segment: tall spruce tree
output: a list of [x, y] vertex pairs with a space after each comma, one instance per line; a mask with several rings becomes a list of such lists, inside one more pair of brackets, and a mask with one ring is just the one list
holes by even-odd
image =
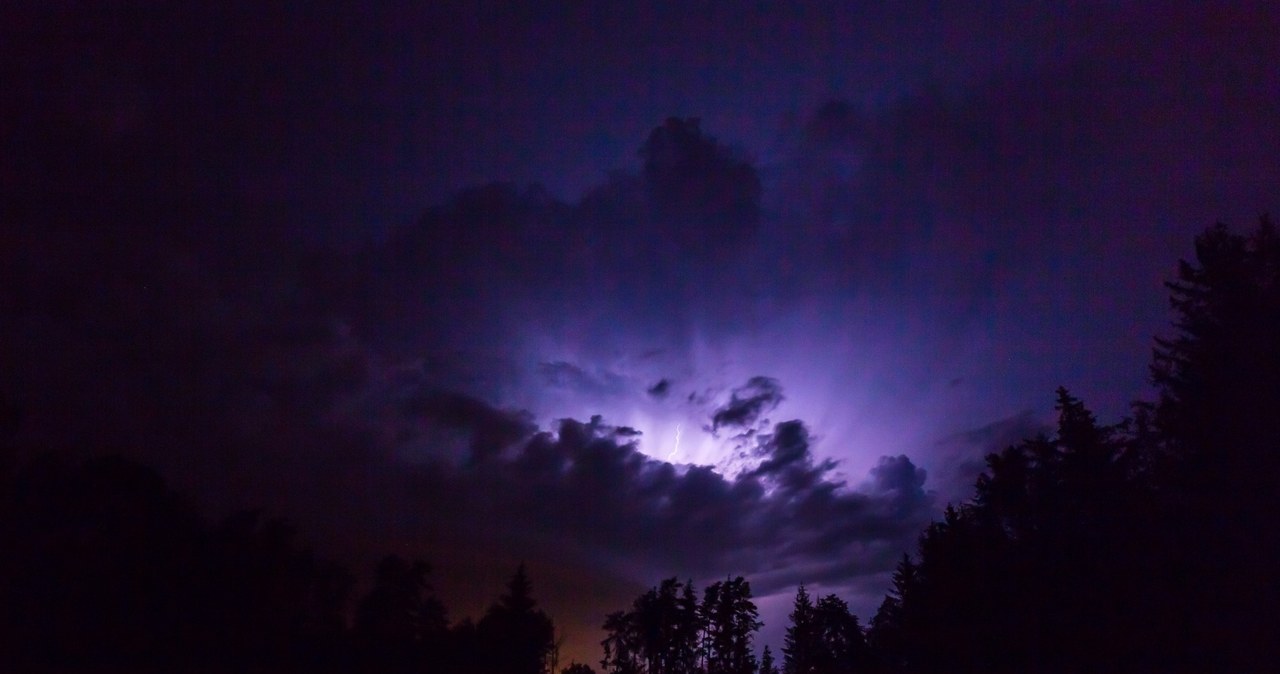
[[555, 633], [553, 621], [538, 607], [532, 596], [532, 586], [524, 566], [520, 564], [509, 583], [506, 592], [486, 613], [477, 626], [478, 635], [484, 652], [483, 656], [493, 670], [511, 674], [542, 674], [548, 670], [555, 643]]
[[1167, 284], [1175, 317], [1173, 335], [1158, 339], [1150, 372], [1160, 394], [1154, 409], [1154, 425], [1165, 462], [1159, 475], [1162, 494], [1168, 504], [1164, 514], [1168, 535], [1163, 544], [1181, 558], [1180, 582], [1186, 605], [1188, 635], [1178, 641], [1196, 644], [1195, 651], [1223, 654], [1212, 666], [1239, 671], [1259, 671], [1280, 656], [1273, 636], [1280, 625], [1280, 589], [1275, 581], [1275, 569], [1280, 567], [1280, 535], [1271, 519], [1280, 508], [1280, 347], [1280, 235], [1266, 216], [1250, 234], [1234, 234], [1221, 224], [1201, 234], [1195, 241], [1195, 261], [1180, 261], [1176, 280]]
[[785, 631], [783, 651], [784, 655], [783, 668], [784, 674], [817, 674], [817, 654], [819, 650], [819, 641], [815, 616], [814, 606], [806, 589], [802, 583], [798, 589], [789, 618], [790, 624]]
[[778, 674], [773, 655], [769, 646], [765, 645], [760, 661], [759, 674]]
[[814, 609], [815, 629], [817, 634], [818, 650], [815, 658], [817, 671], [821, 674], [847, 674], [863, 669], [867, 661], [865, 637], [856, 616], [851, 613], [847, 602], [832, 593], [819, 599]]

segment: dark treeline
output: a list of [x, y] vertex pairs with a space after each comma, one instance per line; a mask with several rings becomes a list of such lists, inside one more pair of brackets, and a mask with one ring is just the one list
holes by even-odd
[[706, 587], [700, 602], [692, 582], [681, 583], [675, 578], [666, 580], [636, 599], [631, 610], [616, 612], [607, 617], [604, 626], [608, 637], [602, 642], [604, 657], [601, 664], [607, 671], [631, 674], [640, 672], [669, 673], [714, 672], [718, 674], [748, 674], [756, 671], [756, 661], [752, 646], [753, 634], [761, 625], [756, 607], [751, 600], [750, 585], [742, 576], [713, 583]]
[[1055, 434], [1033, 438], [990, 456], [971, 501], [950, 509], [922, 535], [917, 556], [903, 559], [895, 574], [893, 588], [871, 623], [868, 638], [884, 670], [895, 672], [985, 671], [1256, 672], [1274, 668], [1279, 558], [1275, 527], [1280, 459], [1280, 237], [1266, 218], [1248, 235], [1233, 234], [1220, 224], [1196, 238], [1196, 262], [1181, 262], [1176, 280], [1168, 284], [1175, 317], [1175, 333], [1156, 340], [1151, 375], [1159, 395], [1155, 403], [1137, 403], [1133, 417], [1117, 425], [1101, 425], [1082, 402], [1060, 388], [1057, 394], [1058, 425]]
[[765, 646], [758, 661], [753, 648], [754, 634], [761, 627], [748, 580], [740, 577], [708, 584], [699, 602], [692, 580], [684, 583], [672, 577], [638, 597], [630, 610], [615, 612], [605, 619], [603, 671], [619, 674], [776, 674], [780, 671], [826, 673], [864, 671], [872, 664], [863, 631], [845, 601], [833, 594], [819, 598], [815, 604], [803, 586], [798, 589], [782, 649], [783, 659], [779, 670], [770, 646]]
[[[1267, 218], [1249, 235], [1233, 234], [1220, 224], [1196, 238], [1196, 262], [1181, 262], [1176, 280], [1167, 284], [1176, 318], [1174, 334], [1156, 340], [1150, 372], [1158, 391], [1157, 401], [1135, 403], [1133, 416], [1115, 425], [1101, 425], [1083, 402], [1061, 387], [1056, 393], [1057, 429], [988, 456], [971, 500], [951, 507], [921, 535], [917, 554], [904, 556], [893, 575], [893, 586], [865, 631], [834, 594], [813, 603], [802, 586], [796, 596], [779, 669], [785, 674], [985, 672], [1262, 672], [1275, 667], [1280, 586], [1280, 538], [1271, 519], [1280, 508], [1280, 238]], [[750, 659], [723, 664], [715, 636], [724, 632], [714, 599], [722, 584], [710, 586], [701, 605], [694, 601], [692, 586], [672, 579], [637, 599], [631, 611], [613, 614], [606, 623], [604, 669], [615, 674], [753, 671]], [[734, 643], [750, 643], [754, 608], [732, 624]], [[767, 646], [754, 672], [774, 674], [774, 656]]]
[[0, 671], [431, 672], [536, 674], [553, 670], [558, 652], [552, 620], [536, 606], [526, 571], [521, 564], [502, 595], [477, 622], [467, 618], [450, 625], [444, 605], [431, 593], [427, 563], [389, 555], [377, 565], [367, 592], [355, 602], [356, 577], [342, 566], [319, 557], [300, 543], [289, 525], [248, 510], [210, 524], [148, 468], [119, 457], [96, 458], [72, 465], [45, 453], [20, 462], [5, 452], [0, 531]]

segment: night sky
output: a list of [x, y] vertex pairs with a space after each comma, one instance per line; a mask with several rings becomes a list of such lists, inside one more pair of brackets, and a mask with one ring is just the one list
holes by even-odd
[[[1166, 281], [1198, 232], [1219, 220], [1241, 227], [1280, 209], [1280, 11], [1260, 2], [622, 3], [289, 3], [288, 9], [255, 3], [88, 3], [10, 2], [0, 12], [0, 393], [22, 406], [21, 440], [31, 447], [122, 452], [151, 464], [213, 514], [254, 504], [295, 521], [315, 547], [362, 569], [387, 551], [425, 557], [453, 618], [477, 614], [520, 560], [528, 563], [536, 595], [567, 634], [567, 658], [594, 662], [602, 617], [663, 577], [749, 576], [766, 624], [759, 640], [777, 647], [796, 584], [843, 595], [865, 622], [884, 593], [890, 569], [947, 502], [966, 498], [985, 454], [1033, 435], [1052, 419], [1053, 388], [1064, 384], [1111, 422], [1144, 396], [1152, 337], [1167, 330]], [[647, 172], [640, 148], [672, 116], [716, 140], [716, 160]], [[688, 185], [665, 211], [654, 184]]]

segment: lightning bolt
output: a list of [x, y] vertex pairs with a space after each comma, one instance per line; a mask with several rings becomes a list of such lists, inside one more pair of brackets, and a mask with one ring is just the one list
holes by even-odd
[[675, 442], [673, 450], [669, 454], [666, 461], [671, 461], [675, 457], [679, 450], [679, 447], [681, 435], [681, 425], [677, 424], [676, 429]]

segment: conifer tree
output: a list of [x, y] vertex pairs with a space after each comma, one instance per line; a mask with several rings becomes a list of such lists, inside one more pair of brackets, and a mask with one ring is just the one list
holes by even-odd
[[778, 674], [770, 647], [767, 644], [764, 648], [760, 661], [759, 674]]
[[532, 596], [532, 585], [528, 577], [524, 564], [520, 564], [508, 585], [507, 591], [488, 611], [477, 627], [485, 658], [494, 670], [514, 674], [542, 674], [547, 671], [555, 644], [555, 633], [553, 621], [540, 610]]
[[783, 650], [784, 654], [783, 669], [784, 674], [816, 674], [816, 658], [818, 650], [818, 637], [813, 604], [805, 587], [802, 583], [798, 589], [789, 618], [791, 623], [785, 633]]

